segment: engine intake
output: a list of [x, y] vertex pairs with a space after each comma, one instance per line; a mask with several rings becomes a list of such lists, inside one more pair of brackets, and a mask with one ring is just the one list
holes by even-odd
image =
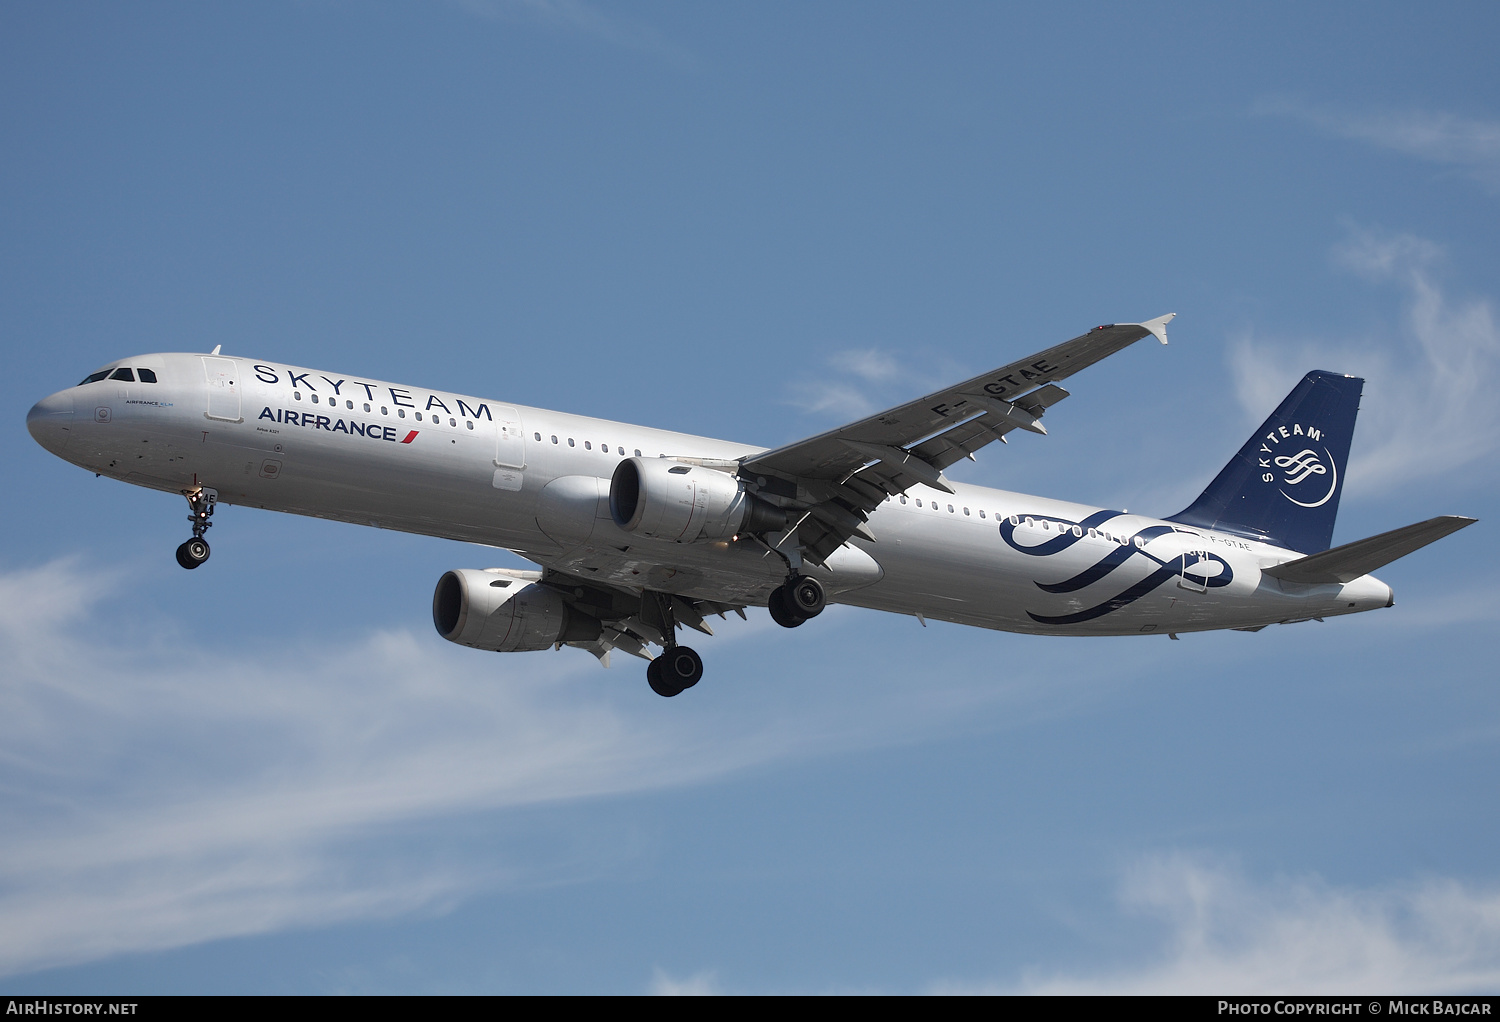
[[746, 491], [741, 481], [725, 472], [664, 459], [631, 458], [619, 463], [611, 478], [609, 503], [612, 519], [622, 530], [646, 537], [682, 543], [724, 538], [743, 532], [757, 533], [786, 527], [787, 513]]
[[570, 607], [556, 590], [536, 582], [497, 572], [473, 569], [447, 571], [438, 582], [433, 597], [433, 620], [438, 633], [450, 641], [473, 648], [501, 652], [543, 650], [559, 642], [588, 642], [601, 637], [601, 622]]

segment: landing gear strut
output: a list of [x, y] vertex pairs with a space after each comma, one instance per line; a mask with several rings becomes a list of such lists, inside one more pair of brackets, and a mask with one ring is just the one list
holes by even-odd
[[673, 697], [696, 684], [703, 676], [703, 664], [700, 656], [691, 648], [677, 644], [675, 640], [677, 623], [670, 596], [664, 594], [651, 594], [663, 636], [663, 654], [649, 662], [647, 673], [648, 682], [653, 691], [664, 697]]
[[807, 620], [820, 614], [826, 606], [826, 596], [822, 586], [816, 579], [803, 575], [794, 575], [783, 585], [773, 591], [768, 601], [768, 608], [773, 619], [784, 627], [791, 628], [799, 626]]
[[189, 503], [191, 512], [189, 520], [192, 524], [193, 537], [179, 546], [176, 551], [176, 560], [184, 569], [195, 569], [209, 558], [211, 550], [203, 536], [212, 525], [211, 518], [216, 507], [217, 495], [214, 491], [200, 488], [185, 494]]

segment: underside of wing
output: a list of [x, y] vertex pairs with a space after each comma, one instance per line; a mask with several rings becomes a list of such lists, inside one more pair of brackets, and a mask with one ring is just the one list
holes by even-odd
[[745, 619], [745, 605], [719, 602], [648, 590], [637, 590], [607, 585], [548, 569], [542, 574], [541, 583], [555, 589], [574, 610], [598, 620], [602, 626], [598, 639], [561, 643], [588, 650], [608, 667], [610, 650], [617, 649], [647, 660], [653, 659], [646, 647], [648, 643], [663, 646], [674, 640], [676, 628], [688, 627], [708, 635], [715, 634], [705, 619], [710, 616], [723, 617], [731, 611]]

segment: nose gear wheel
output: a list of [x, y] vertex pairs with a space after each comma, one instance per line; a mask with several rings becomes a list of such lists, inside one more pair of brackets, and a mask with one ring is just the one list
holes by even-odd
[[183, 543], [176, 549], [176, 560], [184, 569], [195, 569], [207, 560], [210, 555], [210, 548], [206, 541], [195, 537]]

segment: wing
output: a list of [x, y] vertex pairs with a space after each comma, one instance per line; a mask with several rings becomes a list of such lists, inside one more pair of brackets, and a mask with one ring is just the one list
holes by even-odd
[[865, 526], [869, 513], [887, 498], [920, 483], [952, 493], [941, 470], [1017, 428], [1046, 433], [1040, 421], [1045, 409], [1069, 395], [1055, 383], [1150, 335], [1166, 343], [1165, 327], [1175, 313], [1141, 323], [1106, 325], [1034, 355], [835, 430], [748, 458], [738, 468], [741, 477], [765, 499], [796, 514], [793, 526], [777, 546], [786, 550], [788, 540], [818, 564], [852, 536], [875, 540]]

